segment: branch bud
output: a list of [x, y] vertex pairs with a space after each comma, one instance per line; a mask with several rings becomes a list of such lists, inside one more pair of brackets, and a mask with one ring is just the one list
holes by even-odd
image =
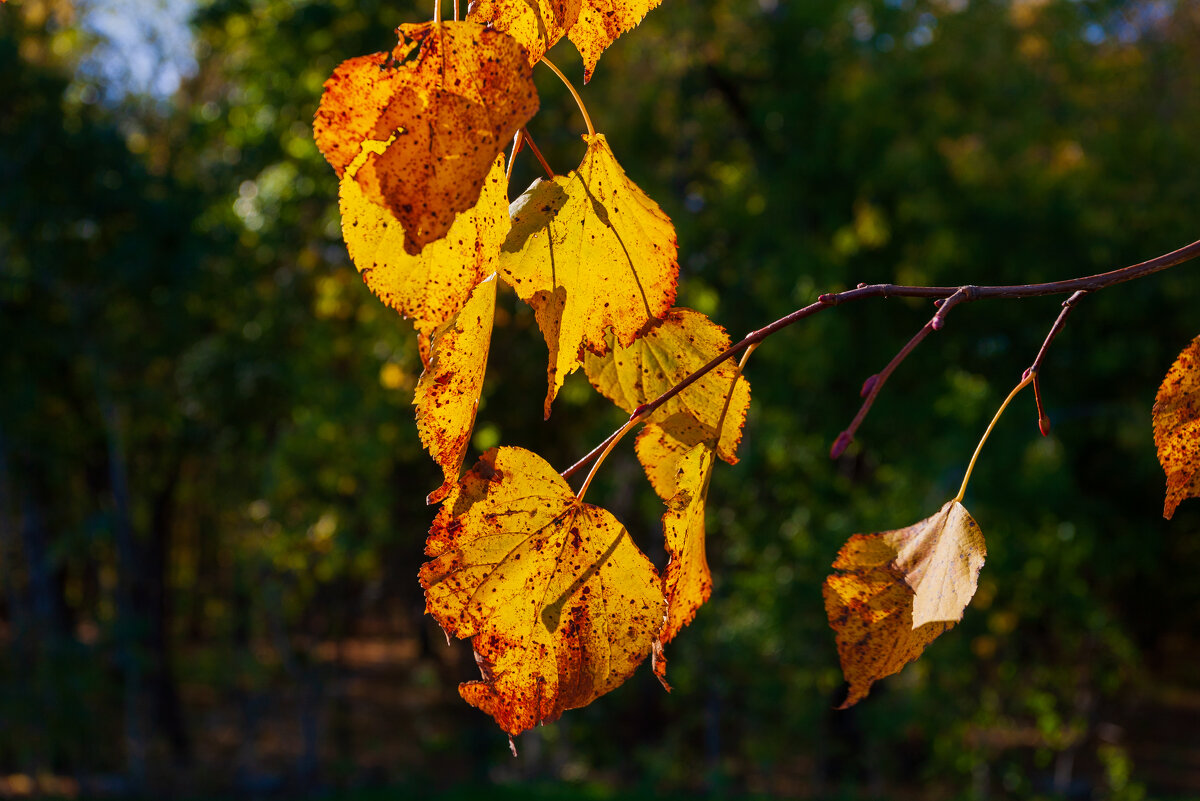
[[860, 397], [867, 397], [872, 392], [876, 385], [879, 377], [878, 374], [873, 374], [865, 380], [860, 391]]
[[852, 441], [853, 437], [849, 432], [843, 431], [838, 436], [832, 446], [830, 452], [830, 459], [837, 459], [841, 456]]

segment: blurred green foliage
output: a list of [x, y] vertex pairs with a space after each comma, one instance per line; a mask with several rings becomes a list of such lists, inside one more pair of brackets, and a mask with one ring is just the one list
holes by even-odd
[[[415, 577], [431, 512], [422, 499], [439, 480], [411, 425], [411, 394], [420, 366], [411, 330], [363, 288], [340, 243], [335, 178], [312, 144], [310, 124], [323, 81], [343, 58], [389, 47], [395, 25], [427, 16], [428, 8], [369, 0], [214, 0], [199, 4], [192, 26], [199, 70], [169, 102], [134, 97], [106, 106], [71, 70], [90, 46], [62, 0], [17, 0], [0, 8], [0, 491], [0, 774], [68, 776], [83, 793], [263, 793], [395, 783], [424, 790], [485, 783], [583, 781], [601, 793], [717, 793], [831, 797], [1140, 797], [1139, 793], [1198, 793], [1200, 508], [1185, 502], [1170, 525], [1161, 520], [1162, 476], [1151, 445], [1149, 409], [1165, 368], [1199, 330], [1194, 264], [1083, 299], [1048, 356], [1042, 381], [1054, 432], [1041, 439], [1030, 397], [1017, 401], [988, 443], [966, 501], [990, 545], [978, 595], [962, 624], [850, 712], [833, 712], [842, 684], [819, 590], [837, 548], [851, 533], [895, 528], [926, 516], [953, 494], [981, 429], [1041, 345], [1059, 299], [961, 305], [890, 380], [850, 452], [830, 463], [827, 447], [857, 409], [858, 389], [931, 314], [921, 302], [872, 301], [828, 312], [772, 338], [749, 363], [754, 399], [738, 466], [718, 469], [708, 498], [714, 598], [670, 649], [670, 696], [645, 672], [611, 695], [521, 739], [515, 761], [490, 721], [458, 700], [455, 685], [475, 675], [469, 644], [445, 645], [426, 619]], [[1158, 255], [1200, 236], [1200, 7], [1188, 0], [832, 0], [668, 2], [606, 53], [583, 97], [627, 172], [675, 219], [680, 239], [680, 303], [705, 311], [737, 337], [831, 290], [878, 281], [949, 285], [1036, 282], [1099, 272]], [[475, 443], [529, 446], [560, 467], [574, 462], [622, 420], [575, 374], [543, 423], [544, 348], [529, 311], [503, 293]], [[623, 445], [591, 490], [660, 562], [658, 503]], [[535, 70], [543, 107], [529, 128], [556, 171], [570, 169], [582, 153], [579, 112], [553, 76]], [[519, 158], [512, 193], [538, 175], [535, 161]], [[578, 60], [564, 44], [554, 60], [579, 76]]]

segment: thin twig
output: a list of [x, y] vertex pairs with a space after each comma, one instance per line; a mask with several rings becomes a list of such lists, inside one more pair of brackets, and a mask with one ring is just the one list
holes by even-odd
[[[960, 292], [964, 294], [956, 303], [994, 298], [1023, 298], [1079, 292], [1092, 292], [1120, 283], [1137, 279], [1200, 257], [1200, 240], [1176, 250], [1134, 265], [1099, 274], [1061, 281], [1036, 284], [993, 286], [926, 287], [889, 284], [860, 285], [854, 289], [820, 295], [816, 302], [796, 310], [764, 327], [752, 332], [649, 403], [637, 408], [633, 417], [651, 413], [729, 358], [779, 331], [828, 308], [869, 298], [905, 297], [935, 299], [948, 299]], [[615, 433], [561, 474], [567, 478], [590, 461], [615, 437]]]
[[522, 128], [525, 140], [541, 165], [545, 173], [549, 179], [555, 178], [555, 173], [549, 165], [526, 128]]
[[1043, 436], [1048, 436], [1050, 431], [1050, 420], [1045, 411], [1041, 396], [1040, 383], [1037, 377], [1049, 347], [1058, 334], [1063, 329], [1067, 317], [1073, 308], [1076, 302], [1086, 294], [1086, 290], [1079, 290], [1072, 294], [1067, 300], [1062, 303], [1062, 310], [1047, 335], [1032, 365], [1025, 371], [1025, 375], [1034, 375], [1033, 385], [1038, 418], [1039, 430]]

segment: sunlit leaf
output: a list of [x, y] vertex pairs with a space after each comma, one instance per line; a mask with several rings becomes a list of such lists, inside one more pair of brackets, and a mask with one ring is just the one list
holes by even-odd
[[[729, 347], [730, 341], [726, 331], [702, 314], [691, 309], [675, 308], [657, 325], [628, 346], [616, 345], [610, 353], [599, 356], [586, 353], [584, 363], [588, 377], [596, 389], [625, 411], [632, 413], [639, 407], [654, 400]], [[724, 410], [719, 452], [724, 460], [734, 464], [750, 399], [750, 385], [744, 378], [739, 379], [726, 411], [726, 400], [737, 372], [735, 359], [729, 359], [700, 378], [653, 413], [647, 420], [657, 424], [670, 436], [687, 445], [713, 438]]]
[[491, 25], [496, 29], [510, 34], [527, 49], [530, 65], [536, 64], [546, 52], [560, 40], [579, 18], [582, 0], [477, 0], [471, 4], [468, 20]]
[[590, 81], [600, 56], [620, 36], [636, 27], [648, 12], [661, 4], [661, 0], [584, 0], [577, 22], [570, 28], [568, 36], [581, 54], [585, 70], [585, 83]]
[[667, 602], [667, 622], [660, 638], [665, 643], [669, 643], [681, 629], [692, 621], [697, 611], [711, 596], [712, 582], [705, 551], [705, 503], [714, 460], [712, 448], [705, 444], [697, 444], [688, 449], [677, 462], [674, 494], [663, 517], [664, 536], [668, 559], [663, 575], [663, 589]]
[[1197, 337], [1179, 356], [1171, 367], [1158, 391], [1153, 409], [1154, 437], [1159, 460], [1166, 474], [1167, 484], [1163, 517], [1171, 519], [1179, 503], [1188, 498], [1200, 497], [1200, 337]]
[[501, 253], [501, 270], [520, 297], [531, 305], [550, 352], [545, 415], [566, 376], [580, 365], [584, 348], [601, 355], [610, 347], [605, 335], [610, 327], [617, 344], [630, 345], [647, 322], [665, 315], [675, 297], [678, 268], [674, 226], [657, 205], [626, 177], [601, 134], [589, 139], [587, 151], [579, 169], [550, 181], [538, 180], [510, 206], [514, 224]]
[[485, 374], [492, 330], [498, 280], [494, 274], [478, 285], [461, 311], [435, 335], [431, 362], [420, 377], [414, 396], [417, 426], [423, 444], [443, 470], [445, 478], [443, 485], [428, 495], [427, 503], [436, 503], [444, 498], [457, 480], [474, 423]]
[[340, 175], [354, 159], [367, 139], [391, 142], [381, 153], [370, 155], [354, 176], [366, 198], [390, 208], [405, 230], [404, 248], [411, 254], [448, 233], [456, 214], [474, 206], [497, 155], [537, 109], [538, 101], [524, 49], [509, 35], [468, 21], [400, 25], [400, 42], [390, 55], [380, 53], [344, 61], [327, 82], [313, 127], [317, 144]]
[[834, 629], [843, 673], [851, 688], [843, 707], [851, 706], [867, 695], [872, 682], [897, 672], [905, 665], [918, 658], [928, 644], [958, 621], [976, 590], [978, 575], [987, 553], [984, 539], [976, 523], [958, 501], [948, 502], [933, 516], [901, 530], [851, 536], [832, 566], [837, 572], [828, 577], [823, 589], [830, 626]]
[[431, 558], [420, 570], [420, 581], [426, 591], [427, 609], [450, 635], [472, 639], [483, 680], [459, 685], [463, 698], [492, 716], [512, 736], [588, 702], [620, 685], [650, 652], [663, 625], [665, 606], [658, 573], [622, 526], [607, 510], [577, 501], [568, 484], [541, 457], [519, 448], [490, 449], [450, 492], [431, 529], [425, 553]]
[[500, 247], [510, 227], [503, 155], [497, 157], [475, 206], [457, 216], [447, 236], [426, 246], [417, 256], [404, 251], [404, 229], [389, 209], [368, 200], [354, 179], [358, 169], [371, 155], [382, 151], [387, 143], [370, 140], [363, 144], [363, 152], [349, 165], [341, 180], [340, 195], [343, 235], [351, 258], [370, 289], [388, 305], [410, 319], [418, 332], [422, 361], [429, 363], [429, 339], [434, 330], [460, 310], [477, 283], [497, 270]]

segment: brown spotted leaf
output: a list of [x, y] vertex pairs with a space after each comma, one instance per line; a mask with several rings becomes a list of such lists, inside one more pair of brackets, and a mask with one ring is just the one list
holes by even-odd
[[433, 504], [443, 499], [457, 481], [474, 423], [485, 374], [492, 330], [498, 280], [494, 274], [478, 285], [461, 311], [443, 326], [434, 338], [432, 359], [420, 377], [414, 396], [418, 431], [425, 448], [444, 471], [444, 483], [427, 497], [427, 502]]
[[678, 270], [676, 236], [670, 220], [653, 201], [626, 177], [601, 134], [591, 138], [579, 169], [549, 181], [538, 180], [509, 208], [514, 222], [501, 253], [501, 271], [523, 301], [531, 305], [550, 352], [545, 416], [565, 377], [579, 366], [585, 348], [598, 355], [609, 349], [608, 331], [619, 345], [630, 345], [647, 323], [666, 314], [674, 300]]
[[[724, 329], [699, 312], [684, 308], [673, 308], [663, 320], [628, 346], [615, 345], [611, 352], [603, 355], [585, 354], [584, 365], [589, 379], [595, 388], [619, 407], [632, 414], [637, 408], [656, 399], [729, 347], [731, 342]], [[714, 438], [717, 426], [724, 412], [719, 451], [725, 461], [734, 464], [750, 399], [749, 381], [740, 377], [726, 412], [726, 400], [737, 372], [736, 359], [728, 359], [668, 401], [648, 418], [648, 422], [656, 424], [668, 435], [686, 445]], [[648, 474], [654, 468], [644, 460]]]
[[367, 158], [355, 175], [365, 197], [390, 209], [405, 230], [404, 248], [411, 254], [447, 234], [457, 214], [473, 207], [498, 154], [537, 109], [538, 101], [525, 51], [511, 36], [469, 21], [402, 25], [398, 30], [400, 41], [393, 53], [359, 57], [340, 64], [328, 82], [313, 127], [317, 144], [340, 175], [354, 159], [367, 139], [390, 142], [384, 150]]
[[467, 20], [487, 24], [512, 36], [526, 48], [530, 65], [536, 64], [547, 51], [557, 43], [575, 23], [579, 17], [582, 0], [475, 0], [471, 4]]
[[711, 596], [712, 580], [706, 558], [705, 543], [705, 511], [706, 497], [714, 461], [713, 452], [709, 445], [702, 443], [689, 448], [678, 458], [673, 494], [668, 503], [668, 511], [662, 516], [668, 562], [663, 574], [663, 591], [667, 601], [667, 623], [661, 635], [663, 643], [669, 643], [681, 629], [692, 621], [697, 611]]
[[358, 168], [373, 154], [381, 153], [388, 143], [369, 140], [363, 144], [363, 152], [347, 168], [339, 185], [343, 235], [351, 258], [368, 286], [382, 301], [412, 321], [418, 333], [422, 362], [428, 365], [430, 335], [461, 309], [477, 283], [497, 270], [500, 247], [510, 227], [503, 155], [496, 158], [476, 205], [457, 216], [447, 236], [426, 246], [417, 256], [405, 252], [403, 226], [390, 210], [368, 200], [355, 180]]
[[1200, 337], [1197, 337], [1179, 356], [1171, 367], [1158, 391], [1153, 409], [1154, 438], [1158, 456], [1167, 478], [1164, 518], [1171, 519], [1179, 503], [1188, 498], [1200, 497]]
[[841, 550], [832, 566], [836, 572], [827, 578], [823, 590], [828, 620], [835, 631], [841, 667], [851, 689], [843, 707], [851, 706], [867, 695], [872, 682], [898, 672], [903, 666], [917, 659], [928, 644], [958, 621], [974, 593], [987, 550], [981, 532], [964, 507], [958, 501], [950, 501], [933, 516], [901, 530], [852, 536]]
[[585, 83], [590, 81], [600, 56], [620, 36], [636, 27], [648, 12], [661, 4], [661, 0], [584, 0], [577, 22], [570, 29], [568, 36], [581, 54], [585, 70]]
[[459, 685], [463, 698], [492, 716], [511, 736], [559, 717], [564, 710], [580, 707], [620, 685], [651, 652], [663, 624], [665, 609], [658, 572], [633, 542], [624, 527], [606, 510], [578, 501], [566, 481], [538, 456], [521, 448], [505, 447], [488, 451], [449, 493], [430, 531], [425, 553], [431, 558], [420, 570], [420, 581], [426, 592], [426, 608], [450, 635], [472, 639], [483, 680]]

